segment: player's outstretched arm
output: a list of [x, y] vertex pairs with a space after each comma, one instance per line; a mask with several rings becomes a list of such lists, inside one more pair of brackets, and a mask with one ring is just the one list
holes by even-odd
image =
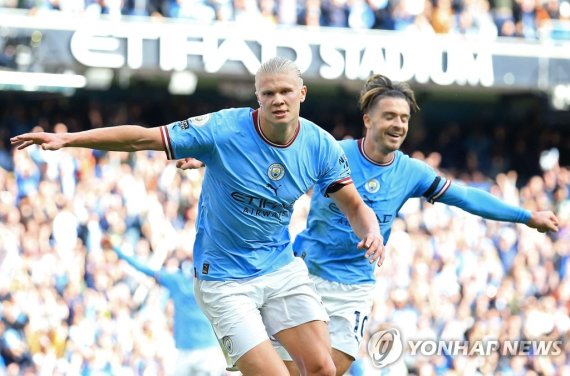
[[558, 231], [558, 220], [552, 211], [547, 211], [531, 212], [523, 208], [511, 205], [503, 201], [491, 194], [480, 189], [465, 186], [453, 183], [445, 193], [439, 200], [440, 202], [458, 207], [468, 212], [482, 217], [487, 219], [524, 224], [541, 232], [552, 231]]
[[120, 247], [115, 245], [111, 242], [109, 238], [105, 237], [101, 243], [104, 248], [111, 249], [117, 254], [118, 258], [126, 261], [130, 265], [137, 270], [153, 278], [158, 279], [158, 275], [159, 271], [154, 269], [143, 263], [139, 261], [136, 257], [125, 254]]
[[536, 211], [531, 213], [531, 219], [526, 223], [528, 227], [534, 228], [541, 232], [546, 232], [550, 231], [557, 232], [559, 229], [559, 223], [558, 219], [555, 214], [551, 211]]
[[358, 247], [366, 250], [365, 257], [369, 259], [371, 264], [377, 261], [379, 266], [382, 265], [385, 256], [384, 251], [383, 238], [380, 232], [380, 227], [377, 218], [372, 209], [367, 206], [361, 198], [353, 184], [349, 184], [337, 191], [329, 195], [338, 207], [348, 219], [354, 232], [362, 240], [358, 243]]
[[88, 130], [88, 131], [69, 133], [54, 133], [40, 132], [21, 134], [10, 139], [11, 144], [21, 150], [31, 145], [38, 145], [45, 150], [56, 150], [66, 147], [81, 147], [101, 150], [114, 151], [158, 150], [163, 151], [164, 147], [159, 128], [147, 128], [135, 125], [124, 125], [118, 126]]

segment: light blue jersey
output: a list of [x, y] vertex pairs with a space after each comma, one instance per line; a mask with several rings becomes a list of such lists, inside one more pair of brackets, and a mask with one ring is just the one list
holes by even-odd
[[202, 186], [197, 223], [197, 234], [194, 246], [194, 259], [197, 278], [205, 280], [233, 280], [256, 277], [276, 270], [292, 261], [293, 257], [288, 228], [295, 201], [314, 185], [323, 194], [337, 190], [342, 185], [351, 183], [350, 171], [344, 153], [332, 136], [308, 120], [301, 118], [295, 137], [286, 145], [275, 145], [264, 136], [259, 125], [257, 112], [249, 108], [238, 108], [225, 110], [173, 123], [160, 128], [168, 159], [192, 157], [203, 161], [207, 166]]
[[[340, 141], [341, 145], [346, 154], [351, 168], [353, 181], [364, 202], [372, 208], [378, 218], [385, 245], [389, 239], [392, 224], [403, 204], [411, 197], [423, 197], [430, 203], [437, 201], [458, 207], [468, 212], [488, 219], [520, 223], [527, 223], [531, 216], [530, 211], [510, 205], [483, 190], [452, 183], [444, 177], [438, 175], [430, 166], [399, 151], [395, 151], [393, 160], [385, 164], [379, 164], [370, 159], [363, 149], [364, 139]], [[347, 284], [374, 283], [374, 264], [370, 264], [356, 245], [359, 240], [353, 232], [348, 221], [331, 200], [323, 196], [319, 190], [315, 189], [307, 222], [307, 228], [296, 237], [294, 245], [295, 255], [303, 257], [311, 273], [325, 279]]]
[[[366, 204], [372, 208], [378, 218], [385, 245], [389, 238], [392, 224], [403, 204], [411, 197], [424, 196], [431, 200], [435, 200], [445, 192], [449, 185], [449, 181], [437, 175], [435, 171], [423, 162], [413, 159], [399, 151], [395, 152], [393, 161], [385, 164], [378, 164], [366, 156], [363, 149], [363, 139], [358, 140], [346, 140], [339, 142], [347, 156], [355, 186]], [[296, 236], [294, 247], [295, 254], [304, 258], [311, 274], [333, 281], [352, 284], [370, 283], [374, 281], [374, 266], [364, 256], [363, 251], [357, 248], [358, 238], [354, 233], [348, 221], [332, 200], [322, 197], [322, 192], [316, 188], [313, 193], [306, 229]]]

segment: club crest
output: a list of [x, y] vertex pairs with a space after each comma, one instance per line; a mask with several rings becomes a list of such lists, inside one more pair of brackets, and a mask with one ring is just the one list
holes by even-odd
[[380, 182], [376, 179], [372, 179], [367, 182], [366, 181], [365, 187], [366, 191], [370, 193], [375, 193], [379, 191], [380, 187]]
[[278, 163], [275, 163], [270, 165], [268, 169], [267, 174], [270, 179], [274, 181], [280, 180], [284, 176], [285, 172], [285, 170], [284, 166]]

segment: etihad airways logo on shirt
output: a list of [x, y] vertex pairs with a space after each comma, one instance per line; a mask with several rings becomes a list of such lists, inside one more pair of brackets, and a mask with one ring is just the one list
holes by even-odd
[[258, 217], [264, 217], [268, 218], [271, 217], [279, 219], [281, 218], [290, 216], [293, 210], [293, 204], [284, 204], [261, 197], [241, 192], [234, 191], [230, 194], [233, 200], [243, 205], [242, 208], [242, 213]]

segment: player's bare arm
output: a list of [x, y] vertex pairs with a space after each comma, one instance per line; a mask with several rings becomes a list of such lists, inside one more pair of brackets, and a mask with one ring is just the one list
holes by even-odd
[[28, 133], [16, 136], [10, 139], [11, 144], [15, 146], [20, 150], [32, 145], [38, 145], [45, 150], [56, 150], [66, 147], [81, 147], [101, 150], [114, 151], [123, 151], [156, 150], [163, 151], [164, 147], [159, 128], [147, 128], [136, 125], [122, 125], [113, 127], [94, 129], [81, 132], [71, 133], [52, 133], [42, 132]]
[[557, 232], [559, 229], [559, 223], [558, 219], [555, 214], [551, 211], [536, 211], [531, 213], [531, 217], [527, 224], [530, 227], [536, 229], [540, 232], [546, 232], [550, 231]]
[[340, 209], [347, 218], [354, 232], [362, 240], [357, 244], [360, 249], [366, 249], [365, 257], [369, 259], [371, 264], [377, 260], [378, 266], [382, 265], [385, 256], [384, 251], [383, 238], [380, 232], [380, 227], [376, 216], [372, 210], [364, 202], [353, 184], [348, 184], [336, 192], [330, 195]]

